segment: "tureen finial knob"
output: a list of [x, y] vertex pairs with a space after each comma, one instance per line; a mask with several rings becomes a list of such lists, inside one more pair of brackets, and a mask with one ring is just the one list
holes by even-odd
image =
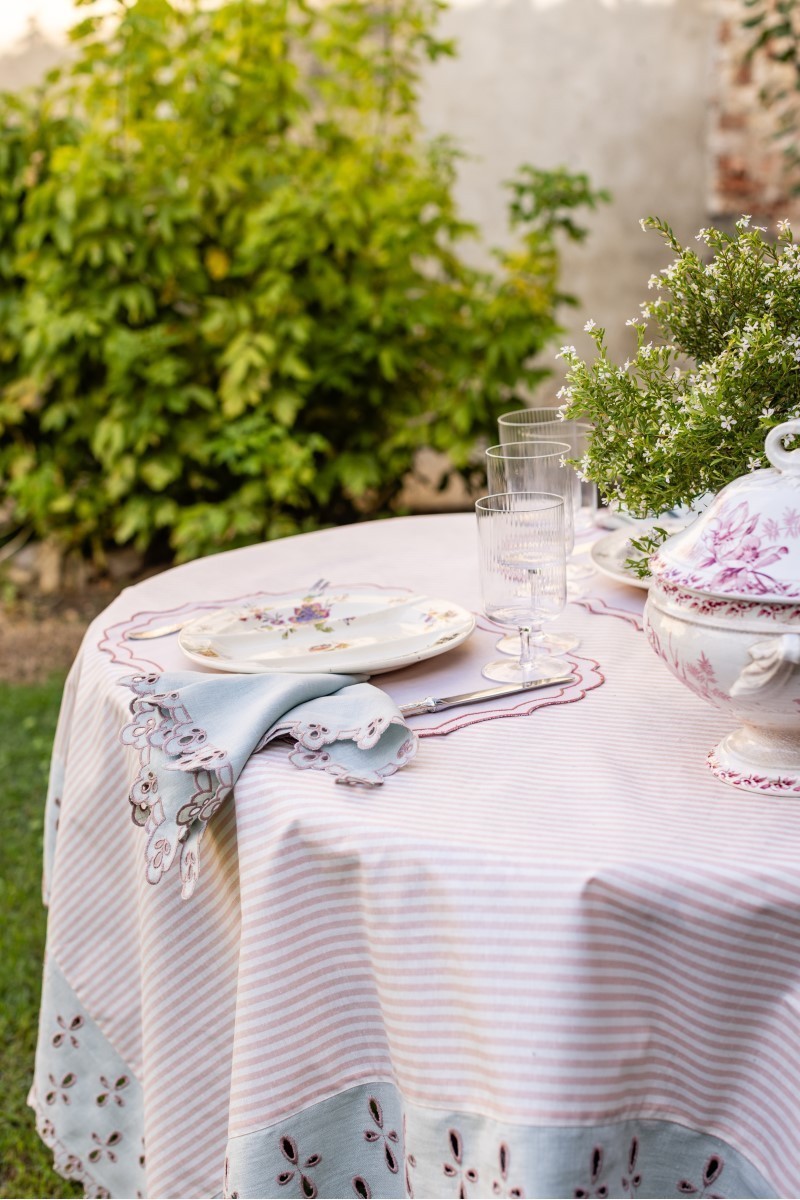
[[789, 435], [800, 435], [800, 419], [790, 419], [774, 427], [767, 435], [765, 442], [765, 453], [771, 465], [785, 472], [800, 473], [800, 449], [786, 450], [783, 444], [783, 438]]

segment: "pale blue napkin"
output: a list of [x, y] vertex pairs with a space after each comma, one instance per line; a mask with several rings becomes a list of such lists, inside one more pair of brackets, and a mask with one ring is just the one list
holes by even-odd
[[129, 676], [119, 681], [134, 692], [131, 708], [134, 720], [121, 731], [121, 742], [138, 750], [140, 768], [130, 793], [133, 821], [147, 832], [147, 880], [155, 885], [178, 857], [184, 899], [192, 895], [199, 873], [199, 846], [208, 821], [231, 794], [247, 759], [276, 737], [289, 736], [296, 742], [289, 759], [300, 768], [325, 770], [341, 783], [377, 785], [415, 756], [418, 741], [387, 694], [349, 675], [315, 674], [270, 674], [207, 676], [192, 671]]

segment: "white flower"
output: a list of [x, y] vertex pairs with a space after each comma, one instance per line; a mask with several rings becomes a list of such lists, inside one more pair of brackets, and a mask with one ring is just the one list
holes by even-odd
[[629, 319], [625, 321], [626, 326], [636, 326], [643, 322], [643, 318], [638, 315], [634, 317]]
[[585, 332], [590, 332], [596, 328], [596, 323], [593, 319], [589, 319], [585, 324], [583, 328]]
[[752, 218], [750, 214], [744, 214], [736, 223], [736, 227], [739, 229], [744, 229], [748, 227]]
[[646, 223], [646, 218], [640, 218], [639, 223], [642, 230], [646, 233], [648, 227]]
[[756, 470], [760, 468], [762, 464], [762, 460], [757, 457], [752, 457], [748, 459], [748, 470], [752, 471]]
[[574, 345], [563, 345], [556, 355], [556, 359], [561, 358], [569, 358], [576, 355], [576, 351]]
[[774, 413], [775, 409], [766, 405], [762, 410], [760, 414], [761, 418], [766, 419], [770, 418]]
[[791, 229], [790, 221], [787, 219], [782, 219], [777, 222], [777, 228], [779, 233], [784, 234], [789, 233]]
[[736, 419], [727, 415], [722, 417], [720, 422], [722, 429], [727, 430], [727, 431], [731, 430], [736, 423]]

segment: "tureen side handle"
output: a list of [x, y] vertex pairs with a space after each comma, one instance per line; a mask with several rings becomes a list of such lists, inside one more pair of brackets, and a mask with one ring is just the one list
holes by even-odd
[[800, 633], [789, 633], [754, 643], [749, 648], [750, 661], [742, 670], [730, 689], [731, 696], [740, 696], [751, 695], [758, 692], [771, 692], [779, 689], [787, 682], [800, 664]]

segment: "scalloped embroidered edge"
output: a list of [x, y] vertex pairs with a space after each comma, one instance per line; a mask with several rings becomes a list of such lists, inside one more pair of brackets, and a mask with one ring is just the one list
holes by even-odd
[[53, 1154], [53, 1169], [63, 1179], [81, 1184], [85, 1192], [85, 1196], [91, 1200], [109, 1200], [110, 1192], [99, 1184], [85, 1168], [82, 1161], [68, 1151], [55, 1134], [53, 1127], [43, 1108], [32, 1085], [27, 1098], [28, 1105], [35, 1113], [37, 1134]]
[[643, 619], [640, 613], [617, 608], [609, 604], [601, 597], [582, 597], [576, 598], [570, 602], [592, 615], [610, 616], [621, 620], [629, 624], [639, 632], [643, 632]]
[[[133, 718], [119, 733], [120, 743], [137, 751], [140, 767], [129, 793], [133, 823], [146, 829], [146, 879], [152, 886], [158, 883], [177, 858], [182, 884], [181, 893], [184, 900], [192, 897], [200, 872], [200, 847], [207, 825], [221, 805], [234, 794], [233, 767], [228, 754], [211, 743], [206, 730], [195, 724], [179, 693], [159, 691], [162, 676], [154, 672], [121, 678], [118, 683], [135, 693], [130, 707]], [[257, 753], [278, 736], [291, 736], [297, 744], [288, 757], [295, 767], [325, 771], [342, 783], [377, 785], [412, 759], [416, 754], [418, 739], [399, 714], [389, 718], [379, 717], [349, 730], [333, 729], [310, 722], [284, 722], [267, 731], [252, 752]], [[403, 727], [408, 733], [390, 762], [375, 770], [348, 769], [332, 759], [323, 746], [350, 739], [362, 751], [374, 746], [391, 723]], [[192, 774], [195, 790], [190, 800], [168, 817], [158, 790], [158, 780], [150, 765], [151, 749], [161, 749], [170, 760], [163, 769]], [[168, 744], [178, 739], [187, 741], [167, 751]]]
[[[303, 721], [277, 728], [276, 733], [294, 738], [297, 744], [289, 756], [290, 761], [300, 769], [322, 770], [332, 775], [341, 783], [358, 783], [381, 784], [385, 778], [391, 776], [413, 759], [417, 755], [419, 738], [399, 716], [388, 719], [379, 718], [366, 726], [331, 734], [329, 730], [324, 731], [331, 736], [320, 737], [314, 733], [320, 728]], [[376, 770], [359, 772], [348, 769], [331, 759], [324, 747], [337, 741], [352, 740], [359, 749], [367, 749], [374, 745], [390, 725], [396, 725], [407, 730], [408, 735], [396, 750], [393, 759]]]

